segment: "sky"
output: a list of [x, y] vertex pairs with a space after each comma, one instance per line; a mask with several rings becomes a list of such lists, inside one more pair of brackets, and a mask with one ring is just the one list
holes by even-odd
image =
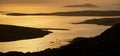
[[[22, 12], [23, 11], [28, 12], [32, 11], [36, 12], [34, 11], [39, 12], [37, 11], [45, 13], [44, 12], [46, 13], [47, 12], [54, 12], [69, 11], [77, 11], [86, 9], [87, 10], [120, 10], [120, 5], [116, 5], [119, 4], [120, 4], [120, 0], [0, 0], [0, 11], [17, 11]], [[97, 6], [101, 6], [100, 7], [95, 9], [96, 8], [89, 8], [85, 9], [87, 8], [82, 8], [82, 9], [79, 7], [80, 8], [76, 7], [72, 8], [68, 7], [67, 8], [63, 6], [72, 5], [82, 5], [86, 4], [87, 3]], [[39, 6], [39, 10], [38, 8]]]
[[16, 4], [16, 5], [21, 4], [34, 5], [38, 5], [47, 6], [51, 5], [49, 6], [61, 6], [75, 4], [80, 4], [87, 3], [100, 4], [119, 4], [120, 2], [120, 0], [0, 0], [0, 5], [4, 6], [5, 5], [9, 5]]

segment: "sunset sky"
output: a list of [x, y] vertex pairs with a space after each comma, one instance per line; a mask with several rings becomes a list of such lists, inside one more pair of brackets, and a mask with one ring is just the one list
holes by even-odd
[[[120, 7], [119, 3], [120, 5], [120, 0], [0, 0], [0, 7], [1, 9], [0, 10], [3, 11], [8, 11], [12, 10], [17, 11], [23, 11], [23, 8], [25, 10], [26, 8], [26, 11], [31, 11], [29, 10], [34, 11], [32, 10], [37, 11], [37, 8], [40, 12], [44, 12], [42, 11], [46, 12], [50, 12], [63, 11], [76, 11], [81, 10], [80, 6], [78, 9], [78, 7], [74, 8], [76, 7], [72, 8], [67, 8], [63, 6], [72, 5], [83, 5], [88, 3], [96, 6], [100, 6], [101, 7], [96, 9], [98, 10], [102, 10], [100, 9], [105, 10], [105, 9], [110, 10], [120, 10], [119, 6]], [[88, 9], [87, 10], [91, 9], [95, 10], [95, 8], [87, 8]], [[31, 7], [35, 7], [33, 9], [29, 8]], [[39, 6], [40, 10], [38, 8]], [[82, 9], [86, 9], [86, 8], [84, 8]], [[41, 7], [43, 8], [40, 8]]]
[[15, 5], [20, 4], [34, 4], [35, 6], [35, 4], [40, 6], [40, 5], [44, 6], [42, 5], [49, 6], [51, 5], [52, 6], [61, 6], [75, 4], [80, 4], [87, 3], [100, 4], [104, 4], [108, 5], [113, 4], [119, 4], [120, 2], [120, 0], [0, 0], [0, 5], [8, 5], [17, 4]]

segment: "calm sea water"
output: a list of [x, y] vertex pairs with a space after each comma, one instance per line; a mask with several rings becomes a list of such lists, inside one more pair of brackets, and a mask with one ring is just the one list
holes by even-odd
[[89, 19], [100, 18], [107, 18], [105, 17], [84, 17], [80, 16], [76, 17], [68, 16], [17, 16], [19, 17], [15, 16], [12, 16], [0, 15], [0, 24], [16, 25], [21, 26], [31, 27], [38, 28], [58, 28], [71, 29], [67, 31], [59, 30], [51, 30], [53, 33], [46, 36], [42, 38], [37, 38], [33, 39], [23, 40], [8, 42], [0, 42], [0, 52], [16, 51], [25, 52], [35, 52], [44, 50], [48, 48], [57, 48], [64, 45], [65, 45], [70, 43], [67, 42], [77, 37], [89, 37], [98, 35], [111, 26], [104, 26], [89, 24], [80, 24], [74, 25], [76, 24], [72, 24], [70, 23], [78, 22], [82, 22]]

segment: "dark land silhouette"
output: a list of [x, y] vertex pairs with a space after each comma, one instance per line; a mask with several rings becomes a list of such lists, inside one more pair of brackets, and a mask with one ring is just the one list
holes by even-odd
[[68, 5], [63, 7], [100, 7], [98, 6], [93, 4], [87, 3], [86, 4], [76, 5]]
[[54, 15], [51, 13], [37, 13], [33, 14], [23, 13], [8, 13], [5, 15], [12, 16], [34, 16], [47, 15]]
[[87, 20], [83, 22], [71, 23], [74, 24], [93, 24], [102, 25], [109, 26], [114, 25], [118, 23], [120, 23], [120, 18], [101, 18], [99, 19], [93, 19]]
[[44, 16], [42, 15], [46, 16], [50, 15], [51, 16], [120, 16], [120, 11], [73, 11], [69, 12], [62, 12], [48, 13], [32, 13], [34, 14], [30, 13], [32, 14], [24, 13], [2, 13], [9, 16]]
[[71, 43], [65, 46], [59, 47], [61, 48], [47, 49], [43, 51], [31, 53], [29, 52], [25, 53], [19, 52], [12, 52], [4, 53], [0, 53], [0, 55], [4, 56], [7, 55], [27, 56], [110, 56], [110, 55], [114, 56], [118, 55], [118, 56], [120, 55], [119, 51], [120, 53], [120, 23], [116, 24], [110, 28], [104, 31], [104, 32], [97, 36], [88, 38], [80, 37], [78, 37], [74, 39], [71, 41], [70, 41]]
[[6, 25], [0, 24], [0, 42], [12, 41], [21, 40], [27, 39], [40, 38], [45, 37], [43, 36], [50, 34], [48, 33], [52, 33], [53, 32], [41, 29], [28, 27], [18, 26], [10, 25]]

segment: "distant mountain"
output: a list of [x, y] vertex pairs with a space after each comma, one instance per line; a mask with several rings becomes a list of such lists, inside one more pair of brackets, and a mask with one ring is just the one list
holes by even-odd
[[89, 3], [86, 4], [78, 5], [68, 5], [63, 7], [100, 7]]

